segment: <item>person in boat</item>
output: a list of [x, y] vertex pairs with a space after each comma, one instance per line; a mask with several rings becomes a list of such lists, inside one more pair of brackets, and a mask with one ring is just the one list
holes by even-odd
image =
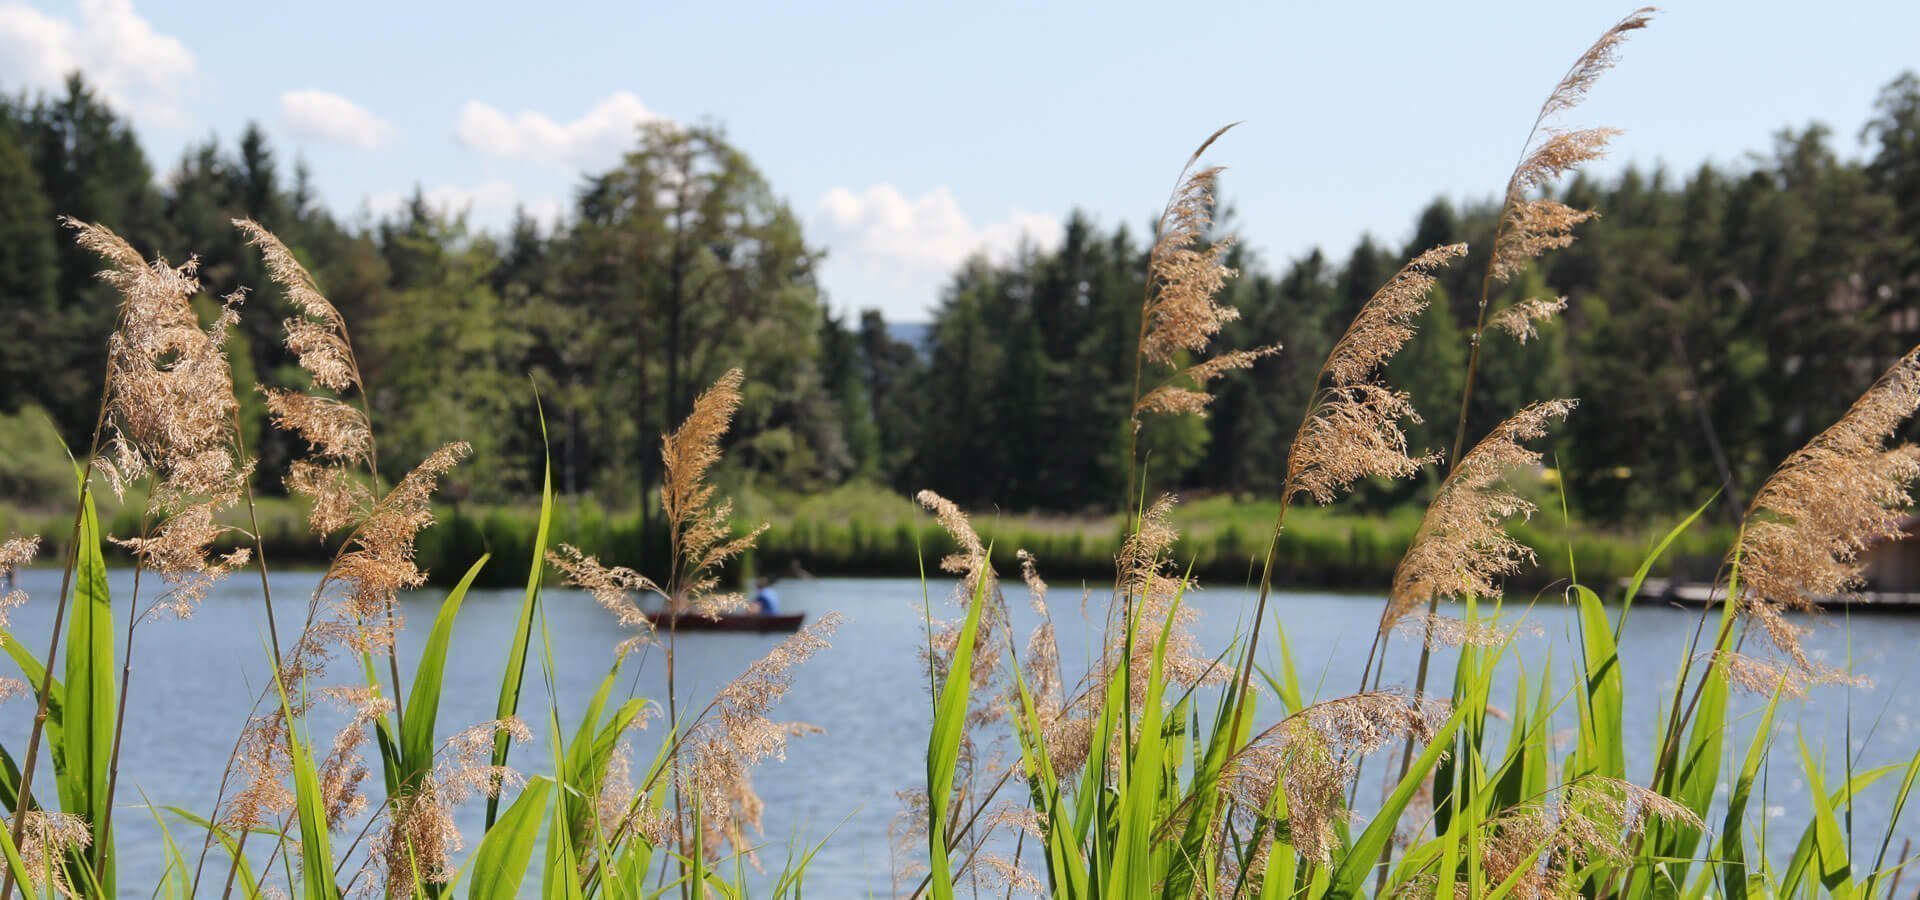
[[754, 592], [751, 599], [751, 607], [756, 614], [770, 616], [778, 614], [778, 598], [773, 586], [773, 580], [763, 576], [756, 579]]

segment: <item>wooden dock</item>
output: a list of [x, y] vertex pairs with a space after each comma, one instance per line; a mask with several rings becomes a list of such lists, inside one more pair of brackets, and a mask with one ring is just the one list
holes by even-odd
[[[1880, 591], [1869, 590], [1850, 596], [1836, 596], [1816, 598], [1814, 603], [1823, 609], [1899, 613], [1920, 612], [1920, 592]], [[1637, 602], [1656, 601], [1696, 607], [1717, 604], [1723, 597], [1723, 592], [1714, 584], [1702, 582], [1679, 582], [1667, 579], [1648, 578], [1643, 584]]]

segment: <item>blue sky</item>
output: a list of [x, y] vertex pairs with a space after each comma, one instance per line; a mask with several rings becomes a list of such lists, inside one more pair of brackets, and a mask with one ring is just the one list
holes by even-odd
[[[777, 3], [526, 2], [266, 4], [193, 0], [0, 0], [0, 88], [52, 86], [64, 70], [85, 70], [134, 121], [158, 169], [172, 168], [186, 144], [214, 134], [229, 142], [249, 119], [265, 125], [284, 157], [308, 161], [324, 201], [348, 218], [391, 207], [416, 185], [488, 227], [506, 222], [516, 204], [550, 218], [564, 209], [581, 173], [608, 165], [645, 117], [722, 123], [808, 224], [809, 237], [830, 254], [823, 278], [836, 307], [879, 307], [897, 321], [925, 320], [952, 265], [978, 248], [1005, 255], [1024, 238], [1046, 244], [1071, 208], [1138, 227], [1154, 214], [1187, 151], [1220, 123], [1245, 122], [1215, 149], [1246, 243], [1275, 262], [1321, 247], [1343, 254], [1363, 232], [1399, 242], [1430, 197], [1485, 198], [1501, 185], [1540, 100], [1574, 56], [1630, 6], [1583, 2], [1399, 4]], [[1737, 164], [1783, 126], [1827, 122], [1850, 154], [1879, 86], [1920, 63], [1920, 3], [1830, 4], [1691, 2], [1665, 10], [1626, 47], [1623, 63], [1565, 123], [1625, 128], [1604, 171], [1635, 161], [1689, 169], [1708, 159]]]

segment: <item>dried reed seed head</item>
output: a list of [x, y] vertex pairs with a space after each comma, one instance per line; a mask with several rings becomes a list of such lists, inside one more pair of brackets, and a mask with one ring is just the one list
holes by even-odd
[[[287, 717], [283, 710], [275, 709], [268, 713], [250, 717], [243, 729], [239, 750], [233, 760], [234, 780], [242, 786], [220, 811], [220, 823], [229, 829], [241, 830], [272, 827], [279, 818], [295, 810], [295, 798], [285, 781], [293, 769], [285, 751], [288, 745]], [[304, 694], [293, 700], [304, 709]]]
[[106, 408], [110, 458], [96, 462], [118, 495], [137, 477], [154, 476], [146, 501], [147, 516], [160, 523], [148, 536], [118, 541], [167, 583], [168, 589], [148, 613], [169, 612], [189, 616], [212, 583], [245, 563], [246, 554], [237, 552], [216, 559], [211, 552], [214, 542], [232, 530], [216, 523], [217, 513], [237, 503], [253, 463], [238, 456], [237, 402], [224, 345], [243, 294], [230, 295], [212, 325], [203, 328], [191, 302], [200, 290], [194, 261], [174, 269], [161, 260], [150, 263], [106, 228], [66, 220], [79, 231], [79, 244], [100, 254], [114, 267], [102, 275], [123, 297], [118, 327], [109, 340]]
[[85, 849], [91, 845], [91, 830], [86, 820], [77, 814], [30, 809], [23, 818], [19, 855], [30, 881], [46, 890], [47, 894], [69, 897], [83, 896], [71, 882], [64, 861], [68, 854]]
[[1710, 662], [1719, 667], [1729, 683], [1747, 692], [1768, 697], [1776, 692], [1793, 699], [1803, 698], [1811, 687], [1833, 685], [1848, 687], [1869, 687], [1872, 683], [1870, 678], [1854, 674], [1844, 669], [1803, 660], [1786, 663], [1729, 650], [1718, 650], [1700, 654], [1696, 659]]
[[1377, 384], [1365, 383], [1327, 389], [1296, 436], [1288, 456], [1288, 476], [1282, 492], [1289, 497], [1304, 494], [1324, 505], [1330, 504], [1360, 480], [1368, 477], [1409, 478], [1440, 458], [1438, 452], [1412, 456], [1400, 422], [1418, 423], [1422, 421], [1408, 394]]
[[1014, 861], [1001, 856], [988, 854], [978, 857], [977, 864], [984, 874], [983, 882], [989, 890], [1009, 897], [1016, 896], [1044, 897], [1049, 894], [1046, 882]]
[[426, 576], [414, 563], [414, 541], [420, 531], [434, 522], [430, 499], [438, 481], [472, 451], [464, 441], [441, 446], [404, 477], [368, 514], [329, 571], [326, 581], [345, 585], [347, 609], [368, 628], [361, 635], [374, 646], [385, 646], [392, 636], [384, 631], [399, 592], [423, 584]]
[[695, 400], [692, 410], [681, 425], [663, 439], [662, 458], [666, 475], [661, 491], [662, 507], [669, 522], [684, 524], [692, 519], [695, 510], [704, 507], [712, 496], [712, 488], [704, 484], [706, 474], [721, 457], [719, 446], [741, 401], [740, 388], [745, 377], [739, 368], [730, 370]]
[[1502, 646], [1523, 635], [1538, 637], [1545, 632], [1538, 626], [1521, 625], [1503, 626], [1493, 621], [1467, 621], [1437, 613], [1430, 615], [1423, 611], [1417, 610], [1402, 615], [1395, 624], [1396, 630], [1421, 634], [1425, 646], [1430, 650], [1462, 646], [1485, 647]]
[[[843, 619], [835, 612], [821, 618], [785, 640], [717, 694], [711, 714], [688, 728], [689, 757], [685, 790], [698, 801], [706, 827], [737, 850], [746, 851], [745, 830], [759, 828], [761, 804], [751, 785], [751, 767], [768, 758], [783, 758], [788, 738], [813, 731], [810, 726], [771, 722], [766, 715], [792, 688], [793, 670], [816, 653], [830, 646], [827, 640]], [[709, 844], [709, 849], [717, 852], [719, 844]]]
[[1529, 298], [1513, 304], [1494, 316], [1488, 323], [1491, 328], [1508, 333], [1523, 345], [1538, 335], [1536, 325], [1550, 320], [1567, 307], [1567, 298], [1563, 296], [1551, 299]]
[[19, 679], [8, 677], [0, 677], [0, 704], [19, 697], [32, 695], [36, 696], [33, 687]]
[[1106, 638], [1102, 670], [1106, 677], [1128, 677], [1136, 702], [1145, 699], [1157, 645], [1163, 644], [1161, 664], [1165, 678], [1172, 683], [1188, 686], [1224, 681], [1231, 673], [1221, 662], [1205, 655], [1192, 630], [1200, 615], [1197, 609], [1181, 600], [1186, 592], [1197, 589], [1188, 579], [1173, 575], [1171, 551], [1179, 536], [1170, 519], [1179, 499], [1169, 494], [1160, 496], [1144, 510], [1116, 556], [1117, 595], [1129, 598], [1142, 636], [1132, 643], [1132, 656], [1126, 658], [1124, 632], [1129, 623], [1113, 620]]
[[190, 301], [200, 292], [194, 260], [176, 269], [159, 260], [150, 263], [105, 227], [65, 219], [78, 233], [78, 245], [100, 254], [112, 267], [100, 275], [123, 296], [118, 325], [108, 344], [107, 421], [111, 457], [98, 463], [117, 493], [122, 494], [129, 483], [152, 471], [164, 488], [150, 505], [159, 513], [169, 512], [168, 502], [193, 495], [222, 496], [237, 493], [242, 466], [230, 453], [235, 441], [232, 422], [237, 409], [231, 373], [223, 347], [239, 296], [231, 296], [214, 323], [203, 329]]
[[1577, 404], [1572, 400], [1553, 400], [1527, 406], [1493, 430], [1458, 461], [1432, 500], [1409, 549], [1396, 568], [1389, 603], [1381, 622], [1382, 632], [1392, 629], [1403, 618], [1436, 597], [1499, 597], [1498, 578], [1516, 573], [1534, 560], [1534, 551], [1510, 537], [1504, 528], [1509, 518], [1530, 516], [1535, 506], [1502, 486], [1509, 471], [1540, 465], [1541, 455], [1524, 447], [1522, 442], [1544, 437], [1549, 420], [1564, 418]]
[[953, 502], [930, 490], [923, 490], [915, 495], [916, 502], [935, 515], [937, 521], [956, 543], [958, 551], [943, 558], [940, 564], [941, 570], [952, 574], [964, 576], [954, 595], [954, 600], [964, 607], [969, 604], [976, 589], [984, 584], [984, 590], [991, 595], [997, 588], [996, 574], [990, 564], [987, 547], [974, 530], [966, 514]]
[[1546, 140], [1541, 142], [1525, 157], [1512, 175], [1508, 190], [1510, 199], [1515, 202], [1522, 200], [1527, 192], [1551, 184], [1567, 173], [1575, 170], [1584, 164], [1604, 158], [1610, 141], [1621, 134], [1621, 130], [1610, 128], [1594, 128], [1569, 131], [1548, 130]]
[[1858, 587], [1865, 551], [1879, 541], [1900, 539], [1903, 516], [1912, 508], [1911, 486], [1920, 478], [1920, 448], [1910, 444], [1889, 445], [1902, 425], [1920, 406], [1920, 346], [1893, 364], [1835, 423], [1785, 460], [1759, 489], [1749, 507], [1732, 560], [1737, 562], [1740, 608], [1763, 628], [1772, 643], [1804, 665], [1808, 664], [1794, 628], [1781, 619], [1781, 611], [1811, 611], [1820, 597], [1845, 596]]
[[1585, 867], [1596, 862], [1618, 865], [1629, 862], [1631, 841], [1653, 820], [1704, 831], [1705, 824], [1687, 807], [1655, 792], [1623, 780], [1588, 774], [1578, 776], [1556, 787], [1550, 796], [1512, 808], [1486, 823], [1487, 836], [1481, 840], [1482, 866], [1494, 883], [1513, 880], [1519, 888], [1515, 896], [1544, 897], [1577, 896]]
[[[1537, 145], [1531, 144], [1509, 179], [1489, 270], [1492, 279], [1505, 284], [1537, 256], [1572, 244], [1572, 228], [1594, 216], [1547, 199], [1528, 200], [1525, 195], [1585, 163], [1602, 157], [1610, 139], [1619, 133], [1613, 129], [1599, 128], [1565, 131], [1546, 129], [1546, 138]], [[1617, 62], [1619, 48], [1633, 31], [1646, 27], [1654, 10], [1646, 6], [1627, 16], [1606, 31], [1575, 62], [1544, 101], [1534, 124], [1536, 134], [1552, 118], [1582, 102], [1596, 80]]]
[[1171, 515], [1178, 502], [1178, 495], [1162, 494], [1143, 510], [1123, 543], [1116, 560], [1119, 576], [1118, 587], [1122, 593], [1137, 596], [1145, 595], [1170, 562], [1168, 555], [1179, 535], [1171, 520]]
[[1600, 77], [1617, 63], [1620, 48], [1632, 32], [1646, 27], [1657, 10], [1650, 6], [1637, 9], [1603, 33], [1575, 62], [1543, 103], [1538, 120], [1543, 122], [1580, 103]]
[[1598, 216], [1596, 211], [1576, 209], [1558, 201], [1549, 199], [1519, 200], [1508, 205], [1505, 211], [1491, 261], [1491, 275], [1496, 282], [1505, 283], [1524, 270], [1530, 262], [1548, 252], [1570, 246], [1574, 241], [1573, 230], [1579, 225]]
[[433, 772], [417, 786], [390, 797], [386, 809], [386, 820], [374, 842], [371, 862], [386, 871], [386, 895], [413, 895], [422, 883], [445, 884], [457, 873], [452, 859], [465, 843], [452, 815], [455, 808], [477, 795], [493, 796], [520, 783], [519, 775], [508, 767], [491, 765], [489, 758], [497, 736], [503, 736], [521, 743], [531, 740], [531, 732], [517, 717], [481, 723], [459, 732], [440, 747]]
[[1334, 386], [1350, 386], [1366, 382], [1411, 339], [1415, 332], [1413, 321], [1426, 310], [1436, 279], [1434, 273], [1468, 252], [1467, 244], [1459, 243], [1433, 247], [1411, 260], [1370, 298], [1329, 353], [1324, 368]]
[[361, 754], [370, 725], [393, 712], [394, 704], [370, 688], [326, 688], [322, 692], [336, 703], [351, 711], [351, 718], [335, 735], [330, 751], [320, 767], [321, 804], [330, 830], [339, 832], [367, 809], [367, 798], [359, 788], [370, 773]]
[[288, 300], [304, 315], [337, 328], [344, 326], [344, 319], [335, 307], [322, 295], [310, 274], [289, 249], [275, 235], [252, 219], [234, 219], [232, 224], [248, 238], [248, 243], [260, 250], [267, 266], [269, 277], [286, 292]]
[[[1148, 359], [1164, 365], [1174, 365], [1179, 351], [1203, 351], [1225, 323], [1238, 319], [1238, 310], [1216, 303], [1214, 297], [1236, 272], [1221, 262], [1232, 241], [1224, 238], [1199, 246], [1207, 237], [1212, 225], [1213, 193], [1221, 167], [1192, 170], [1193, 160], [1158, 223], [1159, 234], [1151, 252], [1148, 275], [1151, 293], [1142, 311], [1146, 323], [1139, 352]], [[1211, 137], [1202, 148], [1213, 143]]]
[[385, 896], [413, 896], [424, 891], [424, 884], [446, 884], [456, 874], [452, 856], [465, 845], [452, 815], [452, 806], [441, 797], [436, 779], [429, 776], [419, 789], [390, 798], [386, 808], [386, 821], [374, 839], [370, 864], [384, 870], [386, 875]]
[[371, 492], [352, 471], [343, 466], [319, 464], [306, 460], [294, 460], [283, 482], [292, 492], [309, 498], [311, 505], [308, 518], [310, 529], [318, 536], [325, 537], [358, 524], [374, 504]]
[[1170, 383], [1151, 389], [1136, 403], [1132, 413], [1136, 430], [1141, 426], [1141, 416], [1156, 414], [1205, 416], [1213, 396], [1203, 390], [1183, 386], [1178, 382], [1187, 382], [1201, 387], [1231, 371], [1249, 369], [1260, 359], [1278, 353], [1282, 347], [1275, 344], [1248, 350], [1227, 352], [1187, 367], [1174, 374]]
[[665, 597], [665, 592], [650, 579], [629, 568], [604, 566], [596, 557], [586, 554], [570, 544], [561, 543], [557, 552], [548, 551], [547, 562], [565, 574], [567, 584], [588, 592], [605, 609], [614, 614], [620, 625], [641, 630], [643, 634], [652, 632], [651, 622], [637, 602], [636, 595], [642, 591]]
[[274, 424], [280, 430], [295, 433], [307, 442], [312, 457], [339, 463], [357, 463], [369, 460], [373, 445], [371, 429], [364, 414], [357, 407], [333, 398], [263, 387], [261, 391]]
[[662, 456], [666, 475], [661, 490], [662, 507], [675, 536], [674, 552], [677, 578], [670, 601], [677, 606], [687, 606], [698, 614], [714, 618], [744, 607], [745, 599], [736, 594], [715, 594], [720, 566], [749, 550], [767, 525], [761, 524], [744, 535], [733, 535], [731, 501], [717, 500], [715, 487], [705, 481], [710, 469], [721, 459], [720, 444], [741, 402], [742, 371], [736, 368], [730, 370], [697, 398], [685, 422], [663, 439]]
[[40, 537], [35, 535], [22, 538], [12, 538], [0, 544], [0, 584], [7, 585], [10, 589], [0, 593], [0, 629], [10, 627], [9, 613], [23, 605], [27, 599], [25, 591], [12, 587], [15, 583], [14, 577], [18, 571], [28, 565], [37, 554], [40, 546]]
[[344, 318], [319, 290], [312, 276], [285, 245], [270, 232], [252, 220], [236, 219], [233, 223], [262, 254], [269, 276], [285, 293], [289, 301], [300, 313], [299, 317], [287, 319], [283, 324], [287, 348], [297, 356], [300, 365], [317, 384], [330, 390], [343, 392], [361, 387], [360, 375], [346, 335]]
[[1036, 614], [1044, 618], [1048, 613], [1048, 608], [1045, 600], [1048, 588], [1038, 572], [1036, 556], [1024, 549], [1016, 550], [1016, 559], [1020, 562], [1022, 579], [1028, 590], [1031, 607]]
[[1428, 741], [1447, 714], [1445, 702], [1428, 699], [1412, 699], [1395, 691], [1378, 691], [1351, 695], [1304, 708], [1252, 738], [1229, 762], [1223, 787], [1249, 815], [1267, 814], [1277, 808], [1276, 792], [1283, 792], [1295, 851], [1309, 858], [1327, 862], [1336, 843], [1333, 823], [1345, 813], [1345, 792], [1355, 773], [1357, 760], [1398, 740]]
[[534, 738], [529, 727], [518, 717], [509, 717], [483, 722], [464, 729], [448, 739], [439, 749], [434, 775], [439, 795], [444, 802], [456, 806], [476, 796], [498, 798], [503, 792], [524, 783], [523, 777], [510, 767], [493, 765], [491, 759], [495, 746], [503, 739], [519, 744], [529, 743]]

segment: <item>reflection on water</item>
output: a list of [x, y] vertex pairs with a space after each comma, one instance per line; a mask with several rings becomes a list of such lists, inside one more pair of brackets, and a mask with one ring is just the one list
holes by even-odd
[[[766, 855], [778, 860], [793, 841], [829, 838], [810, 869], [809, 886], [821, 897], [891, 892], [888, 829], [901, 805], [896, 792], [922, 785], [930, 701], [915, 649], [925, 640], [920, 583], [909, 580], [825, 579], [781, 584], [783, 607], [816, 615], [839, 610], [845, 618], [833, 645], [797, 672], [793, 689], [774, 717], [820, 725], [825, 733], [793, 741], [785, 760], [766, 763], [755, 776], [766, 805]], [[160, 873], [159, 836], [139, 797], [204, 812], [212, 805], [225, 758], [267, 671], [265, 625], [255, 581], [235, 577], [224, 584], [191, 621], [144, 624], [138, 638], [117, 827], [123, 885], [150, 885]], [[1798, 733], [1839, 772], [1849, 724], [1856, 770], [1906, 760], [1920, 743], [1919, 708], [1905, 690], [1920, 667], [1920, 618], [1856, 613], [1830, 616], [1808, 641], [1816, 657], [1873, 678], [1875, 687], [1851, 692], [1828, 688], [1781, 711], [1762, 807], [1782, 823], [1796, 822], [1806, 793], [1793, 743]], [[1270, 607], [1283, 623], [1307, 688], [1326, 698], [1352, 691], [1381, 607], [1376, 597], [1284, 593]], [[456, 628], [439, 720], [442, 740], [457, 729], [491, 718], [522, 592], [479, 591], [468, 598]], [[1670, 682], [1700, 614], [1647, 604], [1631, 615], [1622, 648], [1628, 708], [1626, 744], [1638, 778], [1649, 770], [1658, 719], [1670, 698]], [[625, 635], [586, 595], [550, 589], [543, 605], [554, 652], [553, 688], [559, 721], [571, 730]], [[702, 702], [780, 640], [776, 635], [682, 634], [678, 677], [682, 696]], [[1567, 689], [1573, 620], [1561, 606], [1541, 603], [1527, 615], [1542, 635], [1522, 639], [1520, 658], [1534, 671], [1552, 653], [1557, 691]], [[1210, 588], [1189, 599], [1203, 613], [1199, 637], [1210, 652], [1224, 648], [1251, 613], [1250, 591]], [[60, 573], [41, 569], [19, 579], [34, 599], [13, 614], [14, 632], [29, 646], [43, 653]], [[536, 660], [531, 665], [522, 713], [538, 739], [515, 750], [514, 763], [524, 771], [546, 771], [550, 703]], [[1075, 594], [1061, 586], [1052, 599], [1070, 679], [1091, 653]], [[427, 591], [407, 598], [401, 648], [406, 672], [442, 595]], [[289, 573], [273, 580], [282, 624], [296, 618], [318, 576]], [[23, 748], [32, 707], [18, 698], [0, 710], [0, 741], [17, 756]], [[630, 660], [626, 687], [636, 696], [664, 699], [661, 659]], [[1862, 800], [1853, 819], [1859, 835], [1876, 846], [1889, 812], [1884, 790]], [[1411, 683], [1414, 657], [1411, 637], [1395, 640], [1385, 683]], [[470, 843], [477, 838], [481, 805], [475, 802], [459, 816]], [[635, 735], [635, 759], [649, 760], [660, 730]], [[316, 716], [314, 738], [323, 743], [340, 717]], [[1451, 660], [1443, 653], [1434, 668], [1443, 692]], [[1799, 833], [1775, 827], [1775, 844], [1788, 848]], [[119, 571], [114, 578], [116, 597], [125, 598], [131, 575]], [[1014, 602], [1015, 626], [1031, 627], [1024, 603]], [[1732, 752], [1744, 753], [1749, 735], [1743, 730], [1731, 743]], [[935, 585], [936, 615], [946, 588]]]

